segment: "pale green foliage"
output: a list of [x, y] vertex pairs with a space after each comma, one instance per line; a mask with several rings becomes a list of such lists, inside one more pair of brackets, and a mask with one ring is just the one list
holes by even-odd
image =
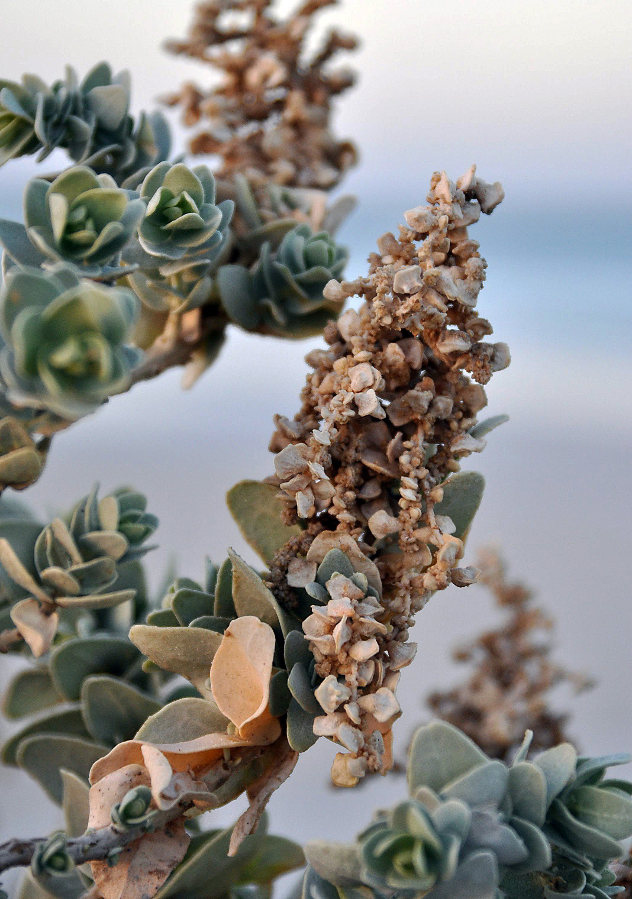
[[169, 132], [163, 116], [157, 113], [147, 116], [143, 113], [136, 123], [129, 114], [130, 90], [129, 75], [124, 72], [114, 76], [109, 65], [103, 62], [96, 65], [80, 83], [72, 67], [67, 67], [65, 79], [57, 81], [50, 87], [35, 75], [24, 75], [21, 84], [0, 80], [0, 165], [17, 156], [38, 152], [38, 161], [44, 160], [57, 146], [66, 149], [72, 159], [78, 162], [85, 162], [100, 171], [116, 172], [123, 176], [165, 158], [169, 151]]
[[[98, 501], [96, 488], [67, 514], [43, 526], [17, 505], [0, 503], [0, 621], [10, 648], [22, 638], [41, 660], [15, 676], [4, 695], [4, 713], [24, 725], [3, 747], [2, 761], [27, 771], [64, 810], [68, 836], [83, 834], [93, 813], [135, 841], [91, 870], [99, 891], [110, 887], [108, 863], [126, 879], [119, 894], [135, 898], [147, 892], [129, 873], [131, 861], [148, 873], [161, 838], [175, 837], [182, 852], [163, 862], [150, 890], [160, 899], [268, 899], [274, 878], [304, 864], [300, 846], [268, 834], [263, 809], [270, 794], [292, 771], [298, 755], [325, 733], [351, 753], [336, 755], [337, 784], [352, 785], [369, 770], [387, 771], [392, 763], [391, 727], [401, 711], [394, 694], [400, 670], [412, 660], [415, 647], [405, 643], [417, 595], [395, 595], [394, 580], [422, 583], [436, 549], [437, 567], [424, 598], [448, 583], [471, 583], [473, 573], [453, 567], [483, 495], [483, 478], [454, 464], [506, 417], [476, 423], [481, 397], [466, 372], [481, 380], [508, 363], [506, 350], [480, 345], [482, 369], [465, 367], [454, 395], [437, 393], [464, 365], [448, 361], [456, 332], [441, 346], [419, 319], [371, 318], [366, 310], [352, 320], [376, 338], [357, 365], [346, 365], [361, 348], [349, 323], [326, 377], [348, 378], [331, 393], [340, 415], [320, 409], [278, 422], [275, 484], [243, 480], [228, 493], [228, 505], [244, 536], [270, 569], [259, 573], [232, 550], [219, 568], [208, 562], [203, 582], [176, 578], [155, 608], [147, 599], [140, 559], [157, 524], [142, 495], [124, 487]], [[64, 148], [77, 166], [26, 185], [23, 224], [0, 220], [4, 281], [0, 295], [0, 410], [0, 487], [26, 488], [41, 474], [51, 434], [169, 364], [189, 363], [189, 383], [216, 358], [228, 321], [250, 331], [292, 338], [319, 333], [340, 310], [344, 290], [339, 284], [348, 254], [332, 236], [350, 205], [344, 198], [327, 211], [324, 195], [234, 175], [216, 182], [208, 167], [168, 162], [169, 134], [162, 116], [131, 118], [129, 80], [102, 62], [80, 82], [72, 70], [50, 87], [34, 76], [0, 84], [0, 165], [14, 157]], [[306, 899], [418, 899], [549, 899], [562, 895], [600, 899], [614, 894], [607, 865], [632, 831], [632, 785], [604, 774], [626, 758], [579, 759], [568, 743], [527, 761], [528, 739], [511, 767], [490, 759], [457, 729], [438, 721], [416, 732], [407, 769], [410, 797], [381, 812], [351, 845], [312, 844], [303, 889]], [[74, 869], [65, 834], [38, 844], [20, 898], [79, 897], [92, 886], [85, 866]], [[427, 278], [394, 238], [371, 274], [391, 278], [394, 316]], [[433, 275], [451, 325], [467, 324], [485, 264], [464, 240], [475, 287]], [[187, 854], [183, 815], [224, 804], [247, 791], [250, 807], [233, 828], [194, 834]], [[431, 231], [450, 216], [434, 214], [447, 197], [480, 207], [473, 168], [460, 187], [435, 180]], [[448, 367], [423, 400], [433, 355]], [[460, 415], [465, 439], [451, 457], [447, 451]], [[327, 485], [330, 462], [348, 456], [348, 468]], [[357, 497], [354, 464], [372, 472]], [[398, 502], [410, 534], [386, 511]], [[431, 528], [413, 524], [423, 510], [433, 515]], [[309, 494], [325, 503], [303, 516]], [[440, 429], [423, 419], [432, 404]], [[167, 822], [159, 814], [175, 808], [180, 819]], [[307, 458], [312, 436], [322, 457]], [[141, 372], [141, 347], [150, 351]], [[460, 333], [458, 351], [471, 339]], [[395, 464], [407, 454], [410, 468]]]
[[218, 274], [218, 285], [223, 305], [231, 319], [247, 330], [261, 329], [269, 333], [298, 337], [304, 337], [321, 331], [328, 319], [337, 314], [340, 305], [323, 297], [323, 289], [331, 279], [340, 277], [347, 260], [347, 251], [336, 244], [327, 232], [313, 233], [308, 225], [302, 223], [286, 233], [277, 249], [273, 251], [268, 241], [262, 245], [258, 262], [252, 271], [237, 265], [228, 265], [221, 268]]
[[[5, 510], [4, 518], [0, 516], [0, 536], [3, 540], [0, 562], [1, 605], [8, 609], [18, 600], [30, 595], [61, 609], [60, 632], [72, 632], [79, 621], [84, 620], [81, 629], [84, 634], [120, 615], [116, 607], [137, 599], [140, 610], [145, 606], [143, 573], [135, 561], [151, 548], [144, 543], [158, 525], [157, 517], [145, 511], [147, 501], [143, 495], [127, 489], [120, 489], [99, 501], [96, 489], [77, 503], [65, 519], [57, 518], [44, 527], [18, 508], [11, 515], [11, 506], [4, 501], [0, 505], [0, 511]], [[122, 616], [120, 629], [125, 630], [128, 619]], [[37, 706], [38, 692], [33, 690], [33, 700]]]
[[207, 167], [201, 166], [190, 169], [181, 163], [173, 165], [165, 162], [159, 164], [147, 174], [140, 188], [140, 198], [146, 201], [146, 210], [139, 231], [139, 243], [151, 255], [175, 260], [187, 256], [203, 256], [210, 261], [216, 254], [225, 239], [226, 227], [232, 215], [233, 205], [231, 201], [225, 201], [219, 205], [215, 205], [215, 184], [213, 176]]
[[267, 565], [271, 562], [276, 552], [291, 539], [303, 533], [299, 525], [285, 525], [281, 519], [281, 507], [277, 497], [277, 490], [271, 485], [252, 480], [243, 480], [227, 492], [227, 504], [245, 539]]
[[[113, 178], [106, 174], [97, 175], [93, 170], [85, 166], [76, 166], [65, 171], [51, 182], [35, 178], [28, 183], [24, 199], [25, 224], [26, 234], [35, 249], [42, 254], [42, 262], [46, 259], [71, 263], [87, 276], [100, 274], [109, 267], [117, 267], [122, 248], [131, 240], [137, 226], [145, 211], [145, 204], [117, 186]], [[29, 264], [31, 256], [21, 257], [19, 250], [14, 250], [13, 261], [19, 264]]]
[[0, 355], [0, 371], [11, 400], [17, 404], [46, 409], [64, 419], [76, 419], [92, 411], [111, 395], [121, 392], [129, 386], [132, 366], [137, 359], [137, 352], [126, 345], [137, 310], [135, 297], [126, 289], [105, 286], [79, 278], [71, 268], [59, 263], [49, 273], [30, 268], [9, 271], [0, 294], [0, 332], [6, 344]]
[[548, 899], [560, 895], [607, 897], [613, 880], [606, 863], [622, 854], [620, 840], [632, 835], [632, 785], [624, 781], [603, 780], [607, 766], [630, 760], [625, 755], [598, 759], [578, 758], [571, 744], [562, 744], [527, 761], [528, 737], [512, 766], [490, 759], [467, 737], [450, 724], [436, 722], [418, 729], [412, 741], [408, 766], [409, 799], [377, 815], [375, 822], [358, 836], [356, 843], [344, 847], [322, 842], [307, 845], [306, 853], [311, 866], [306, 875], [304, 895], [331, 899], [368, 888], [375, 897], [398, 895], [436, 899]]

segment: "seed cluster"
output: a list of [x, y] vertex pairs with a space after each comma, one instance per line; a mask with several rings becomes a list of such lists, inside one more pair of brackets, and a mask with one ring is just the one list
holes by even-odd
[[274, 0], [210, 0], [199, 4], [187, 40], [169, 42], [169, 50], [203, 61], [223, 73], [220, 83], [206, 91], [188, 82], [165, 102], [182, 107], [184, 124], [191, 127], [205, 121], [205, 127], [194, 135], [189, 146], [193, 154], [217, 154], [222, 161], [216, 175], [222, 179], [241, 172], [253, 186], [275, 183], [297, 187], [328, 189], [336, 185], [345, 171], [356, 162], [356, 149], [350, 141], [336, 139], [330, 127], [332, 100], [353, 85], [356, 76], [346, 68], [330, 66], [333, 57], [357, 47], [356, 39], [332, 28], [312, 54], [305, 45], [315, 14], [338, 0], [304, 0], [292, 14], [278, 19], [273, 12]]
[[[372, 675], [362, 689], [369, 696], [389, 685], [389, 674], [399, 671], [399, 660], [415, 616], [434, 592], [450, 585], [465, 586], [476, 579], [475, 569], [459, 566], [464, 547], [451, 517], [434, 510], [443, 498], [443, 481], [460, 468], [460, 460], [484, 448], [485, 441], [471, 432], [487, 399], [483, 386], [493, 374], [510, 363], [507, 345], [485, 341], [493, 327], [476, 312], [476, 302], [484, 281], [486, 264], [466, 229], [503, 200], [502, 187], [479, 180], [473, 167], [454, 184], [443, 172], [433, 175], [427, 205], [407, 211], [398, 238], [389, 232], [378, 241], [379, 251], [371, 255], [369, 275], [352, 282], [329, 281], [324, 295], [340, 302], [357, 294], [365, 301], [358, 310], [350, 309], [324, 330], [328, 348], [312, 351], [306, 358], [312, 369], [302, 393], [302, 408], [292, 421], [279, 415], [270, 448], [274, 453], [275, 476], [268, 480], [278, 485], [286, 506], [286, 519], [321, 527], [317, 540], [326, 539], [332, 547], [349, 538], [378, 568], [382, 585], [380, 606], [371, 618], [386, 628], [375, 628]], [[324, 666], [312, 637], [336, 641], [334, 633], [356, 632], [357, 613], [339, 616], [318, 611], [306, 626], [319, 666]], [[281, 593], [287, 589], [287, 569], [276, 559], [273, 589]], [[347, 653], [346, 641], [339, 641], [341, 653]], [[318, 625], [321, 635], [308, 630]]]

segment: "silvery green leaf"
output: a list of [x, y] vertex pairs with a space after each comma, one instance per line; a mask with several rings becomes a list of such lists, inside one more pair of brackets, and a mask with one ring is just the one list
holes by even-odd
[[40, 877], [39, 882], [32, 871], [28, 870], [24, 876], [20, 890], [19, 899], [68, 899], [80, 899], [85, 892], [86, 886], [77, 872], [63, 876], [57, 876]]
[[483, 476], [476, 472], [457, 472], [441, 485], [443, 490], [443, 500], [434, 506], [435, 514], [450, 517], [455, 525], [454, 536], [465, 540], [482, 498], [485, 484]]
[[56, 734], [78, 736], [90, 739], [90, 735], [87, 730], [79, 707], [50, 712], [30, 723], [7, 741], [2, 748], [2, 762], [7, 765], [18, 765], [17, 755], [21, 743], [29, 737], [39, 734]]
[[135, 735], [137, 739], [158, 744], [169, 744], [193, 740], [211, 733], [225, 733], [230, 721], [222, 714], [214, 703], [208, 700], [197, 698], [181, 698], [164, 706], [146, 720]]
[[261, 226], [262, 222], [253, 193], [247, 180], [241, 173], [236, 173], [234, 177], [234, 184], [236, 200], [236, 204], [241, 215], [250, 229], [255, 229]]
[[219, 568], [215, 590], [215, 601], [214, 612], [215, 616], [222, 617], [234, 618], [236, 614], [232, 596], [233, 585], [232, 584], [232, 562], [228, 557]]
[[294, 665], [299, 664], [308, 667], [313, 657], [309, 649], [308, 643], [302, 630], [295, 629], [289, 632], [285, 639], [284, 651], [285, 663], [287, 670], [290, 671]]
[[177, 627], [182, 625], [174, 612], [170, 609], [158, 609], [149, 613], [147, 617], [147, 624], [160, 627]]
[[197, 618], [190, 622], [190, 626], [209, 629], [222, 635], [233, 619], [211, 615], [205, 615]]
[[513, 829], [502, 821], [496, 811], [491, 808], [482, 807], [472, 810], [472, 823], [467, 839], [467, 845], [478, 849], [491, 850], [494, 854], [500, 865], [515, 865], [526, 861], [528, 857], [528, 851], [522, 840]]
[[489, 433], [509, 420], [509, 416], [505, 414], [502, 414], [490, 417], [476, 424], [469, 432], [470, 435], [476, 438], [480, 438], [485, 436]]
[[175, 593], [172, 599], [171, 608], [182, 626], [187, 626], [196, 619], [213, 613], [213, 597], [203, 591], [189, 588], [182, 588]]
[[143, 723], [160, 708], [160, 703], [145, 693], [119, 679], [104, 675], [87, 677], [82, 686], [81, 693], [82, 711], [85, 724], [94, 739], [104, 743], [112, 745], [132, 739]]
[[63, 698], [54, 686], [50, 673], [46, 668], [30, 668], [18, 673], [10, 682], [4, 695], [2, 711], [7, 718], [16, 719], [28, 716], [60, 703]]
[[559, 830], [575, 849], [596, 858], [607, 859], [616, 858], [621, 854], [622, 848], [620, 843], [604, 832], [584, 823], [574, 816], [563, 804], [560, 800], [556, 798], [551, 805], [547, 819]]
[[[229, 548], [228, 552], [232, 565], [232, 595], [236, 612], [239, 617], [253, 615], [273, 628], [281, 628], [285, 634], [292, 623], [278, 604], [273, 594], [265, 585], [261, 577], [236, 554], [233, 550]], [[283, 620], [288, 618], [287, 623]]]
[[489, 761], [487, 757], [473, 742], [452, 725], [442, 721], [435, 721], [418, 729], [412, 738], [408, 766], [408, 784], [411, 795], [419, 786], [426, 786], [440, 794], [445, 785], [478, 766]]
[[308, 865], [303, 881], [303, 886], [301, 895], [301, 899], [341, 899], [341, 894], [337, 888], [331, 883], [319, 875], [312, 867]]
[[575, 772], [577, 753], [570, 743], [563, 743], [541, 753], [533, 761], [544, 773], [547, 784], [547, 793], [546, 802], [548, 808], [553, 800], [564, 788], [568, 784]]
[[29, 737], [20, 744], [17, 759], [19, 766], [40, 783], [42, 787], [54, 802], [60, 804], [63, 797], [63, 785], [60, 769], [67, 770], [87, 779], [92, 764], [108, 752], [108, 746], [80, 738], [49, 734]]
[[334, 548], [328, 552], [319, 566], [317, 572], [317, 582], [323, 586], [325, 586], [328, 580], [336, 573], [351, 578], [356, 571], [351, 561], [343, 551]]
[[256, 854], [241, 867], [239, 874], [239, 882], [243, 884], [255, 883], [260, 884], [270, 884], [275, 878], [304, 865], [305, 859], [302, 847], [287, 838], [266, 834], [263, 839]]
[[70, 838], [80, 836], [87, 830], [89, 813], [89, 783], [78, 775], [70, 771], [62, 769], [60, 773], [63, 786], [63, 795], [62, 804], [65, 821], [65, 831]]
[[315, 743], [318, 738], [313, 734], [313, 722], [315, 716], [305, 711], [293, 697], [288, 708], [287, 719], [287, 736], [288, 742], [292, 749], [298, 752], [303, 752], [310, 748]]
[[597, 757], [582, 757], [578, 758], [574, 779], [568, 788], [573, 790], [586, 783], [596, 783], [602, 778], [603, 774], [608, 767], [620, 765], [629, 763], [632, 760], [629, 754], [620, 753], [607, 756]]
[[341, 225], [357, 206], [357, 199], [351, 195], [344, 195], [336, 200], [328, 209], [325, 217], [323, 221], [323, 230], [327, 232], [331, 235], [335, 234]]
[[39, 267], [46, 258], [30, 241], [26, 230], [21, 223], [0, 219], [0, 243], [13, 261], [22, 266], [31, 266], [35, 268]]
[[498, 899], [497, 889], [498, 881], [498, 866], [495, 855], [490, 852], [484, 852], [471, 853], [459, 866], [455, 875], [450, 881], [436, 884], [428, 894], [428, 899]]
[[539, 827], [528, 821], [515, 816], [511, 820], [511, 826], [520, 838], [528, 850], [528, 857], [524, 862], [513, 865], [512, 870], [516, 873], [524, 873], [532, 871], [543, 871], [549, 868], [552, 862], [551, 847], [549, 842]]
[[[434, 798], [438, 801], [434, 810], [419, 796], [420, 790], [415, 797], [426, 806], [437, 829], [440, 833], [448, 832], [457, 836], [461, 841], [465, 839], [471, 823], [471, 810], [464, 802], [457, 800], [439, 801], [435, 794]], [[420, 789], [426, 791], [427, 787]]]
[[319, 876], [336, 885], [344, 886], [362, 881], [362, 868], [361, 857], [356, 844], [340, 844], [322, 840], [308, 842], [304, 849], [306, 859]]
[[280, 717], [286, 714], [291, 700], [292, 696], [288, 687], [288, 676], [287, 672], [283, 670], [279, 670], [270, 678], [269, 699], [269, 706], [270, 714], [274, 717]]
[[305, 711], [313, 716], [323, 715], [323, 711], [314, 694], [314, 688], [312, 684], [306, 668], [303, 664], [297, 663], [292, 666], [288, 680], [288, 686], [292, 695], [302, 708]]
[[38, 883], [31, 871], [27, 869], [24, 874], [23, 878], [20, 885], [20, 891], [16, 899], [51, 899], [51, 895], [43, 886]]
[[521, 762], [512, 766], [509, 771], [509, 789], [514, 813], [538, 826], [543, 824], [546, 816], [547, 802], [547, 781], [542, 769], [536, 765], [528, 762]]
[[40, 577], [43, 582], [58, 593], [64, 593], [74, 595], [79, 594], [81, 587], [80, 583], [69, 572], [62, 568], [55, 566], [43, 569], [40, 573]]
[[260, 316], [250, 274], [247, 269], [239, 265], [230, 264], [220, 267], [216, 276], [218, 288], [224, 309], [231, 320], [246, 330], [254, 330], [259, 323]]
[[164, 670], [179, 674], [191, 681], [199, 690], [203, 690], [209, 677], [211, 664], [222, 640], [222, 636], [213, 631], [201, 628], [185, 627], [159, 627], [147, 625], [134, 625], [130, 631], [130, 640], [153, 662]]
[[508, 769], [503, 763], [497, 760], [492, 760], [479, 765], [457, 778], [444, 785], [441, 790], [442, 795], [453, 799], [457, 799], [471, 806], [480, 805], [488, 805], [499, 806], [506, 792], [508, 780]]
[[239, 527], [242, 534], [248, 543], [260, 556], [266, 564], [270, 563], [275, 554], [287, 541], [301, 533], [302, 529], [298, 525], [288, 526], [281, 521], [282, 505], [278, 498], [278, 490], [272, 485], [252, 480], [244, 480], [232, 487], [227, 494], [228, 508]]
[[511, 869], [502, 872], [500, 883], [502, 891], [500, 894], [504, 899], [545, 899], [540, 875], [530, 874], [518, 874]]
[[627, 839], [632, 833], [632, 802], [628, 796], [597, 786], [584, 785], [574, 789], [568, 802], [569, 810], [584, 823], [605, 833], [609, 836], [617, 840]]
[[130, 545], [124, 535], [118, 532], [109, 532], [100, 530], [98, 531], [84, 533], [78, 540], [78, 546], [86, 548], [101, 555], [106, 555], [116, 561], [122, 558]]
[[83, 680], [91, 674], [110, 674], [114, 676], [124, 675], [132, 666], [139, 661], [140, 655], [135, 646], [127, 639], [113, 636], [98, 635], [90, 637], [70, 640], [55, 648], [51, 654], [50, 668], [55, 688], [67, 699], [74, 701], [79, 700]]

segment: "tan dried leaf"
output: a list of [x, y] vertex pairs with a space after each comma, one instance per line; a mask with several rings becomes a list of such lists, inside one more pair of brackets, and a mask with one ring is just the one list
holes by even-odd
[[11, 608], [10, 615], [17, 629], [30, 648], [36, 658], [48, 651], [57, 631], [59, 617], [56, 611], [46, 615], [37, 600], [29, 598], [20, 601]]
[[269, 688], [275, 645], [275, 636], [272, 628], [254, 616], [245, 616], [233, 620], [225, 631], [221, 644], [215, 655], [211, 669], [211, 687], [214, 699], [220, 711], [228, 717], [236, 727], [241, 738], [253, 743], [273, 742], [281, 733], [278, 719], [271, 717], [268, 707]]
[[299, 753], [291, 749], [284, 740], [272, 764], [265, 773], [248, 788], [249, 807], [240, 817], [236, 823], [231, 837], [228, 855], [231, 857], [235, 855], [244, 839], [255, 831], [262, 814], [272, 794], [282, 785], [292, 772], [298, 760]]

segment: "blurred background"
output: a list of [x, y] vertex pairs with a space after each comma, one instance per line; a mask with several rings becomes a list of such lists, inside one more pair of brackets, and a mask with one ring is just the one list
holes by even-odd
[[[322, 27], [333, 22], [359, 35], [363, 47], [348, 61], [359, 73], [359, 85], [342, 100], [337, 115], [337, 134], [356, 140], [362, 163], [342, 184], [360, 203], [339, 236], [351, 249], [350, 278], [363, 273], [377, 237], [402, 222], [402, 211], [424, 202], [430, 175], [442, 168], [454, 179], [476, 161], [481, 177], [505, 184], [506, 202], [471, 230], [490, 266], [478, 310], [512, 348], [513, 364], [488, 385], [489, 414], [508, 412], [512, 420], [490, 436], [486, 451], [465, 464], [484, 472], [488, 488], [468, 543], [466, 561], [474, 562], [477, 549], [493, 541], [502, 549], [512, 575], [528, 582], [557, 621], [555, 659], [596, 678], [597, 688], [578, 697], [559, 696], [560, 705], [572, 711], [571, 731], [585, 751], [596, 754], [632, 749], [630, 702], [630, 540], [632, 403], [630, 251], [632, 194], [629, 49], [632, 36], [632, 8], [627, 0], [532, 0], [528, 5], [496, 0], [462, 0], [448, 5], [416, 0], [346, 0], [320, 17]], [[224, 493], [237, 479], [269, 475], [272, 465], [267, 446], [275, 411], [293, 417], [306, 370], [302, 357], [317, 341], [292, 343], [232, 331], [220, 358], [190, 393], [180, 391], [178, 371], [139, 386], [56, 439], [45, 475], [26, 497], [42, 515], [79, 498], [98, 480], [105, 491], [125, 482], [149, 495], [149, 509], [160, 516], [159, 549], [148, 560], [156, 584], [173, 553], [183, 576], [201, 577], [205, 554], [221, 561], [229, 544], [254, 562], [225, 508]], [[147, 108], [186, 79], [209, 84], [211, 70], [160, 51], [164, 38], [184, 36], [193, 9], [189, 0], [108, 0], [65, 0], [45, 5], [39, 0], [3, 0], [1, 77], [18, 80], [25, 70], [53, 81], [70, 62], [82, 76], [100, 58], [133, 72], [134, 109]], [[402, 778], [376, 778], [354, 792], [327, 788], [334, 746], [323, 739], [300, 760], [298, 771], [270, 803], [273, 830], [296, 838], [348, 839], [368, 821], [371, 810], [405, 792]], [[428, 718], [424, 696], [465, 676], [450, 660], [450, 647], [498, 620], [484, 591], [477, 587], [438, 594], [419, 617], [413, 636], [421, 650], [399, 686], [404, 716], [396, 726], [396, 751], [401, 758], [413, 727]], [[60, 824], [58, 812], [24, 774], [2, 770], [1, 838], [42, 835]], [[34, 172], [33, 162], [20, 160], [0, 170], [0, 216], [20, 218], [22, 185]], [[227, 823], [239, 814], [233, 806], [213, 819]], [[19, 663], [1, 659], [3, 682]], [[184, 132], [176, 126], [176, 151], [184, 148]]]

